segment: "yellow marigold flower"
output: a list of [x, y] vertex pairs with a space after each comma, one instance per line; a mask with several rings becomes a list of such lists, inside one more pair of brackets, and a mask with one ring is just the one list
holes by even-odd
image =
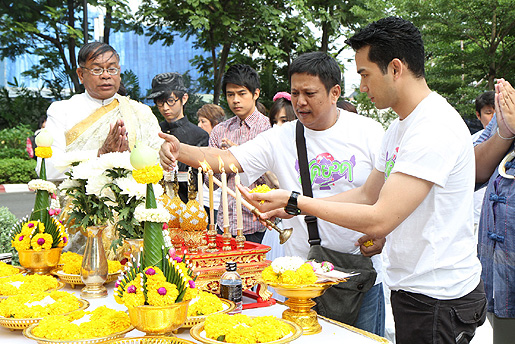
[[211, 293], [203, 291], [199, 291], [198, 296], [193, 299], [190, 303], [188, 310], [188, 316], [199, 316], [206, 315], [218, 312], [223, 310], [223, 302], [215, 295]]
[[[251, 193], [264, 193], [268, 192], [272, 190], [269, 186], [265, 184], [261, 184], [253, 188], [250, 192]], [[265, 203], [263, 202], [265, 201], [260, 201], [261, 204]]]
[[52, 293], [40, 292], [32, 295], [26, 294], [22, 294], [9, 297], [0, 303], [0, 315], [9, 318], [41, 318], [50, 315], [55, 315], [67, 313], [77, 309], [80, 307], [80, 303], [76, 296], [67, 292], [57, 291], [50, 292]]
[[163, 168], [159, 165], [152, 166], [148, 166], [142, 169], [134, 170], [132, 172], [133, 177], [138, 183], [145, 184], [153, 183], [154, 184], [158, 183], [163, 177]]
[[183, 300], [190, 300], [194, 298], [197, 294], [197, 289], [195, 288], [187, 288], [185, 293], [183, 297]]
[[30, 221], [26, 223], [22, 226], [21, 234], [22, 233], [31, 236], [38, 228], [40, 233], [42, 228], [44, 232], [44, 224], [38, 221]]
[[22, 271], [13, 266], [5, 263], [5, 262], [0, 261], [0, 277], [4, 277], [13, 275], [18, 274]]
[[147, 285], [147, 301], [149, 305], [158, 306], [164, 306], [169, 305], [174, 303], [178, 296], [178, 291], [176, 285], [168, 282], [160, 282], [162, 283], [157, 283], [151, 286]]
[[266, 282], [277, 283], [279, 278], [279, 275], [275, 273], [272, 267], [270, 265], [263, 270], [261, 275], [262, 279]]
[[44, 158], [48, 158], [52, 157], [52, 148], [50, 147], [43, 147], [39, 146], [35, 148], [35, 154], [37, 157]]
[[31, 243], [32, 248], [36, 251], [39, 251], [43, 249], [50, 249], [52, 246], [53, 240], [51, 234], [41, 233], [37, 234], [32, 238]]
[[28, 250], [30, 249], [31, 242], [30, 235], [20, 233], [15, 236], [15, 238], [11, 241], [12, 245], [17, 251]]
[[108, 273], [110, 274], [119, 272], [122, 268], [122, 266], [120, 262], [118, 261], [114, 261], [108, 260]]
[[[26, 275], [18, 274], [0, 279], [0, 295], [4, 296], [28, 294], [28, 295], [46, 291], [48, 290], [57, 288], [59, 282], [54, 277], [45, 275]], [[19, 283], [12, 283], [17, 282]]]
[[68, 233], [61, 233], [61, 240], [59, 242], [57, 247], [62, 248], [64, 247], [68, 244], [69, 238], [67, 234]]

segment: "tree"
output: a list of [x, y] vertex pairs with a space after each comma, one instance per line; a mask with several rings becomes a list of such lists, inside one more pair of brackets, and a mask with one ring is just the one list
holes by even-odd
[[421, 30], [425, 45], [427, 58], [426, 71], [428, 83], [431, 87], [447, 97], [462, 115], [469, 114], [473, 116], [473, 101], [476, 96], [486, 90], [493, 90], [495, 79], [502, 77], [515, 82], [515, 8], [510, 0], [393, 0], [397, 14], [412, 21]]
[[284, 38], [285, 33], [281, 23], [293, 14], [293, 9], [286, 0], [180, 0], [172, 2], [165, 0], [143, 0], [142, 4], [139, 9], [139, 22], [147, 27], [152, 43], [160, 39], [166, 44], [173, 44], [174, 36], [178, 32], [183, 36], [194, 37], [196, 46], [211, 53], [210, 60], [199, 57], [194, 61], [203, 73], [208, 73], [211, 69], [213, 77], [212, 86], [208, 89], [213, 91], [214, 103], [218, 105], [221, 88], [221, 82], [231, 51], [244, 52], [251, 54], [255, 52], [277, 54], [279, 49], [271, 37], [279, 31]]

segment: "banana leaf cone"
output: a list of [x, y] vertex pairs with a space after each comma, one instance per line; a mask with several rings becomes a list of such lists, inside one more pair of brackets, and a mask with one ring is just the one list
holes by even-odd
[[[43, 222], [43, 217], [45, 213], [47, 213], [50, 206], [50, 199], [48, 191], [44, 190], [37, 190], [36, 195], [35, 202], [32, 213], [30, 217], [30, 221], [38, 220]], [[46, 170], [45, 159], [43, 158], [41, 163], [41, 167], [39, 179], [46, 180]]]
[[[144, 223], [143, 246], [143, 263], [144, 267], [154, 266], [158, 267], [162, 270], [163, 261], [162, 256], [162, 247], [164, 247], [164, 240], [162, 232], [163, 224], [161, 223], [147, 221]], [[146, 191], [146, 209], [157, 208], [156, 200], [153, 189], [152, 183], [148, 183]]]

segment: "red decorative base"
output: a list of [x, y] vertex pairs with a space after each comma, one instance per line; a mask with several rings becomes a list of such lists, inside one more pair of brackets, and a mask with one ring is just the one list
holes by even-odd
[[[248, 303], [244, 303], [242, 306], [243, 309], [252, 309], [256, 308], [267, 307], [276, 304], [276, 300], [270, 297], [268, 300], [265, 300], [261, 297], [255, 292], [249, 290], [245, 290], [242, 294], [246, 297], [256, 300], [256, 302]], [[258, 286], [258, 290], [261, 285], [260, 283]]]

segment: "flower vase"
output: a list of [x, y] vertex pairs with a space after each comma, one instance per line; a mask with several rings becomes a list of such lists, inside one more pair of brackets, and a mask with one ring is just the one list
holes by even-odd
[[107, 296], [107, 290], [103, 285], [106, 281], [108, 273], [108, 267], [106, 255], [102, 241], [102, 233], [106, 226], [90, 226], [86, 228], [87, 234], [87, 240], [82, 262], [81, 273], [81, 278], [85, 285], [81, 292], [81, 298], [101, 298]]
[[124, 239], [124, 240], [130, 247], [130, 251], [129, 251], [131, 255], [137, 261], [135, 262], [140, 262], [143, 249], [143, 240], [142, 238], [140, 239]]

